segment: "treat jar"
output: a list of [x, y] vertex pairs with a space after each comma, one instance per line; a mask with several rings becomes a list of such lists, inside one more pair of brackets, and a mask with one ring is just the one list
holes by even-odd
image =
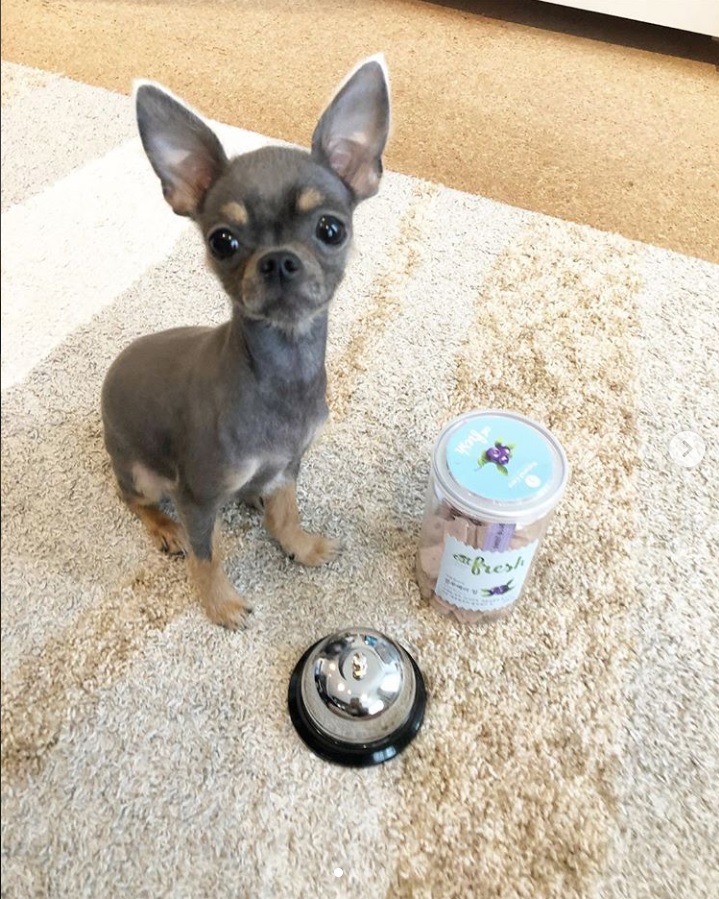
[[511, 411], [479, 410], [468, 412], [451, 421], [439, 435], [434, 448], [425, 509], [416, 560], [417, 579], [422, 596], [442, 612], [464, 622], [491, 621], [506, 616], [517, 604], [527, 583], [553, 513], [565, 489], [569, 473], [568, 459], [560, 443], [544, 426]]

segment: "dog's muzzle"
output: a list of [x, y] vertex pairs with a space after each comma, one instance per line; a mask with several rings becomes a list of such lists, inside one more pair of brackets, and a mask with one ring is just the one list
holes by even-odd
[[266, 253], [257, 261], [257, 271], [267, 285], [277, 284], [281, 285], [298, 279], [304, 272], [304, 267], [300, 258], [294, 252], [287, 250], [279, 250]]

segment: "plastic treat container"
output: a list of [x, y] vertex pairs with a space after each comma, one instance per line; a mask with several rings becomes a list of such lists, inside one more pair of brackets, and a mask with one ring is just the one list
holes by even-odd
[[421, 595], [442, 613], [455, 616], [461, 622], [491, 621], [506, 616], [518, 603], [529, 578], [551, 518], [568, 482], [569, 468], [566, 454], [558, 440], [542, 425], [512, 411], [480, 410], [466, 413], [450, 422], [442, 431], [435, 444], [424, 515], [416, 560], [416, 572]]

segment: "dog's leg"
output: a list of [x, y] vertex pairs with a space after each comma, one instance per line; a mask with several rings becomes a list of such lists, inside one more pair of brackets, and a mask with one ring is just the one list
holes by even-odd
[[264, 502], [262, 497], [257, 495], [253, 495], [244, 500], [245, 505], [259, 512], [264, 512]]
[[340, 547], [338, 542], [320, 535], [307, 533], [301, 527], [297, 503], [295, 483], [292, 483], [281, 488], [271, 495], [266, 497], [264, 502], [265, 512], [264, 520], [267, 530], [280, 544], [284, 550], [302, 564], [310, 566], [319, 566], [335, 558], [339, 551]]
[[125, 502], [130, 510], [138, 517], [145, 527], [155, 545], [162, 551], [170, 555], [187, 555], [189, 550], [189, 543], [185, 532], [181, 525], [148, 500], [142, 497], [122, 496]]
[[200, 597], [204, 609], [210, 620], [231, 630], [235, 630], [245, 625], [247, 616], [251, 609], [230, 582], [223, 568], [219, 548], [219, 536], [216, 521], [216, 509], [207, 510], [185, 500], [176, 501], [178, 511], [187, 531], [191, 547], [188, 562], [191, 580]]
[[172, 555], [187, 555], [189, 548], [187, 536], [181, 525], [158, 508], [158, 504], [168, 492], [169, 481], [155, 474], [139, 462], [127, 467], [113, 457], [112, 464], [121, 498], [132, 512], [138, 517], [145, 527], [153, 543], [162, 551]]

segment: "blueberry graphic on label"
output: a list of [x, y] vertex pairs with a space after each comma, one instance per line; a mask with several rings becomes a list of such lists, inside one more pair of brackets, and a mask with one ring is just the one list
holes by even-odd
[[480, 468], [489, 463], [494, 464], [499, 472], [504, 475], [508, 474], [507, 466], [512, 457], [513, 444], [504, 444], [501, 439], [496, 441], [494, 445], [486, 450], [479, 459], [478, 462]]
[[513, 578], [508, 583], [487, 589], [483, 589], [482, 593], [485, 596], [498, 596], [508, 593], [512, 588]]

